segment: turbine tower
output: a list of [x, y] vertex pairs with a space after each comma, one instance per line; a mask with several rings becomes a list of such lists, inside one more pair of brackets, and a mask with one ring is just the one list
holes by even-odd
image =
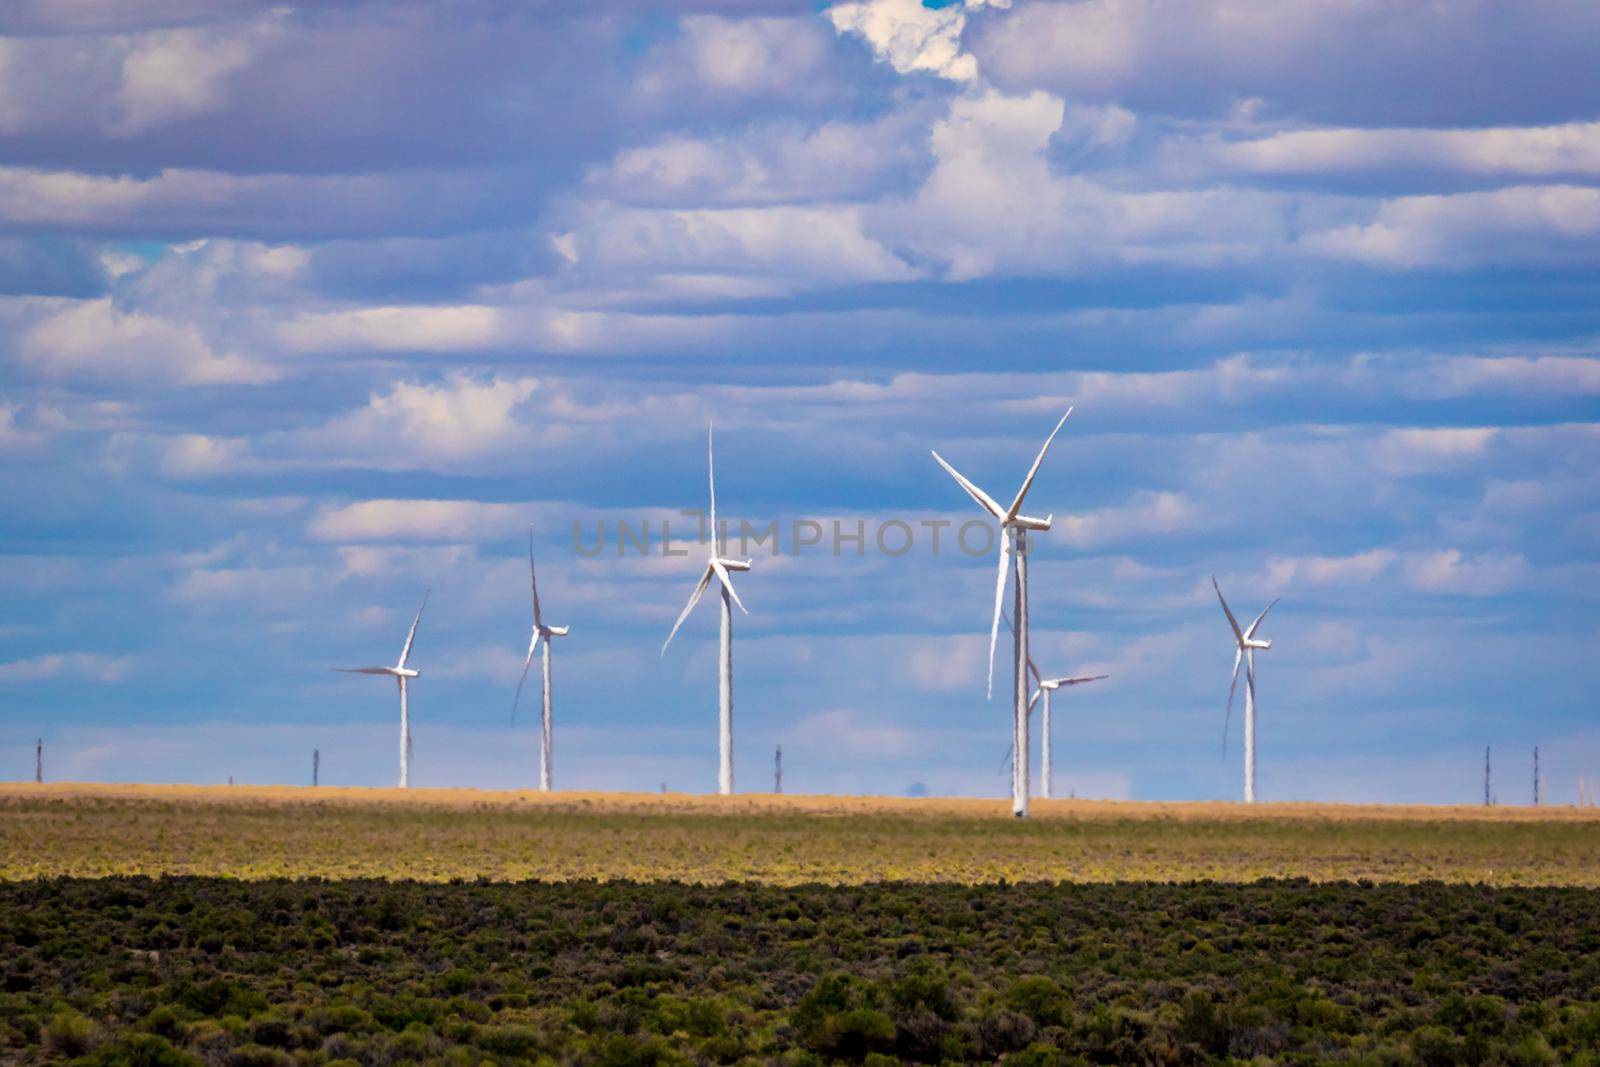
[[543, 641], [542, 664], [542, 689], [543, 693], [540, 753], [540, 790], [548, 793], [552, 788], [552, 708], [551, 685], [551, 642], [553, 638], [567, 636], [569, 626], [548, 626], [543, 623], [540, 602], [537, 590], [533, 551], [533, 531], [530, 525], [529, 538], [530, 579], [532, 590], [533, 626], [523, 672], [517, 688], [512, 710], [513, 724], [521, 692], [536, 649]]
[[[1044, 679], [1030, 655], [1027, 664], [1028, 671], [1033, 677], [1036, 686], [1029, 700], [1028, 709], [1030, 717], [1035, 705], [1043, 700], [1041, 748], [1042, 753], [1041, 770], [1042, 783], [1041, 796], [1046, 799], [1052, 798], [1052, 788], [1051, 693], [1058, 689], [1105, 679], [1110, 675], [1084, 676]], [[1015, 634], [1009, 616], [1002, 613], [1009, 630]]]
[[712, 430], [708, 424], [708, 469], [710, 493], [710, 531], [708, 560], [704, 571], [662, 647], [662, 655], [684, 621], [704, 594], [713, 578], [720, 582], [721, 606], [719, 683], [719, 794], [732, 794], [733, 788], [732, 691], [732, 606], [737, 605], [742, 613], [748, 614], [733, 587], [730, 571], [750, 571], [753, 561], [724, 558], [718, 554], [721, 547], [717, 522], [714, 480], [714, 455], [712, 447]]
[[392, 676], [397, 680], [400, 698], [400, 767], [399, 788], [409, 788], [410, 777], [411, 738], [408, 710], [408, 680], [420, 677], [420, 671], [407, 667], [407, 663], [415, 638], [419, 622], [428, 598], [428, 590], [425, 595], [412, 624], [396, 665], [389, 667], [332, 668], [343, 673], [355, 673]]
[[1041, 742], [1042, 754], [1041, 776], [1042, 780], [1041, 797], [1050, 799], [1052, 794], [1051, 721], [1051, 695], [1057, 689], [1079, 685], [1108, 678], [1105, 674], [1094, 676], [1082, 676], [1046, 679], [1041, 679], [1033, 699], [1038, 700], [1042, 694]]
[[1070, 406], [1045, 442], [1009, 508], [1004, 508], [934, 451], [935, 460], [985, 512], [998, 521], [1000, 528], [999, 559], [990, 639], [987, 694], [992, 697], [994, 655], [1004, 596], [1013, 555], [1015, 559], [1016, 579], [1013, 590], [1014, 644], [1013, 664], [1014, 682], [1012, 778], [1013, 815], [1024, 818], [1028, 813], [1029, 795], [1028, 681], [1027, 532], [1051, 529], [1053, 514], [1041, 519], [1021, 514], [1020, 509], [1053, 439], [1072, 412]]
[[1213, 574], [1212, 581], [1237, 643], [1236, 655], [1230, 686], [1224, 735], [1224, 746], [1242, 659], [1246, 667], [1244, 799], [1246, 803], [1255, 803], [1255, 720], [1254, 651], [1270, 649], [1272, 641], [1256, 639], [1255, 634], [1262, 621], [1279, 600], [1274, 599], [1243, 632], [1227, 604]]

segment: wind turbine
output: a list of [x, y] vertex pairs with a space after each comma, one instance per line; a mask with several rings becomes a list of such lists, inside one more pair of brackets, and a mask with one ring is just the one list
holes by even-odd
[[1014, 553], [1016, 574], [1013, 597], [1014, 637], [1014, 686], [1012, 780], [1013, 814], [1022, 818], [1028, 814], [1029, 794], [1029, 764], [1027, 654], [1028, 615], [1027, 610], [1027, 532], [1050, 530], [1054, 514], [1041, 519], [1021, 514], [1021, 506], [1055, 436], [1072, 412], [1070, 406], [1043, 445], [1010, 507], [1003, 509], [996, 501], [945, 461], [935, 450], [932, 454], [938, 463], [980, 507], [1000, 523], [1000, 540], [994, 611], [991, 627], [987, 693], [992, 696], [994, 654], [1005, 589]]
[[709, 551], [706, 567], [662, 647], [662, 655], [683, 623], [715, 577], [720, 583], [721, 605], [719, 687], [719, 793], [725, 795], [733, 792], [732, 688], [732, 605], [737, 605], [742, 613], [748, 614], [734, 589], [729, 571], [750, 571], [753, 561], [724, 558], [719, 555], [720, 543], [716, 514], [712, 430], [708, 424], [708, 468], [710, 492], [710, 528]]
[[[1043, 699], [1041, 749], [1042, 753], [1042, 782], [1041, 797], [1051, 799], [1052, 790], [1051, 694], [1058, 689], [1105, 679], [1110, 675], [1084, 676], [1044, 679], [1029, 654], [1027, 662], [1028, 672], [1033, 676], [1036, 686], [1028, 703], [1028, 712], [1030, 716], [1035, 705]], [[1015, 634], [1009, 616], [1002, 614], [1010, 631]]]
[[408, 680], [419, 677], [421, 672], [406, 666], [413, 644], [422, 613], [428, 598], [428, 590], [412, 624], [396, 665], [391, 667], [332, 668], [338, 672], [378, 675], [388, 675], [396, 678], [399, 690], [401, 715], [400, 742], [400, 788], [409, 788], [411, 745], [408, 711]]
[[1042, 735], [1041, 739], [1042, 757], [1041, 775], [1042, 779], [1041, 797], [1049, 800], [1052, 795], [1051, 696], [1055, 690], [1105, 679], [1110, 675], [1080, 676], [1039, 680], [1039, 686], [1030, 702], [1030, 706], [1042, 696]]
[[542, 666], [543, 697], [542, 708], [540, 759], [540, 790], [546, 792], [552, 790], [552, 709], [551, 686], [551, 638], [566, 636], [570, 630], [568, 626], [548, 626], [543, 623], [540, 602], [537, 590], [533, 551], [533, 531], [530, 525], [529, 536], [530, 580], [532, 589], [533, 626], [526, 660], [514, 699], [511, 719], [514, 724], [517, 705], [536, 649], [543, 639]]
[[1213, 575], [1212, 581], [1237, 643], [1236, 655], [1230, 685], [1224, 736], [1225, 746], [1228, 725], [1231, 720], [1231, 709], [1242, 659], [1246, 667], [1245, 729], [1245, 769], [1244, 798], [1246, 803], [1255, 803], [1255, 720], [1254, 651], [1270, 649], [1271, 640], [1260, 640], [1255, 637], [1258, 627], [1279, 599], [1275, 599], [1242, 632]]

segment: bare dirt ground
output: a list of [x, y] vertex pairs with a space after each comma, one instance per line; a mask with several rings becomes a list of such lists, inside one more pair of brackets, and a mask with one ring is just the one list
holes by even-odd
[[1600, 810], [1571, 808], [1130, 802], [1071, 800], [1035, 801], [1033, 819], [1015, 820], [1003, 799], [654, 794], [307, 787], [0, 783], [0, 878], [134, 874], [196, 874], [244, 877], [360, 877], [522, 880], [605, 879], [856, 883], [883, 880], [943, 882], [1249, 880], [1265, 877], [1600, 886]]

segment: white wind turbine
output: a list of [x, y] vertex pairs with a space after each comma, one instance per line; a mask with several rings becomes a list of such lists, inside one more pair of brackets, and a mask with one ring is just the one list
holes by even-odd
[[721, 547], [717, 522], [714, 480], [714, 455], [712, 449], [712, 431], [708, 425], [708, 468], [710, 492], [710, 525], [709, 554], [705, 570], [663, 645], [662, 655], [715, 576], [720, 583], [721, 603], [719, 691], [719, 794], [731, 794], [733, 789], [732, 692], [732, 605], [737, 605], [741, 612], [748, 614], [734, 589], [729, 571], [750, 571], [753, 561], [724, 558], [718, 554]]
[[1245, 757], [1244, 797], [1246, 804], [1255, 802], [1255, 720], [1254, 651], [1270, 649], [1271, 640], [1260, 640], [1255, 637], [1258, 627], [1278, 600], [1274, 599], [1243, 632], [1227, 604], [1213, 574], [1212, 581], [1237, 643], [1225, 721], [1224, 746], [1226, 742], [1228, 724], [1231, 720], [1231, 707], [1237, 684], [1241, 661], [1245, 662], [1246, 674], [1245, 722]]
[[552, 790], [552, 763], [551, 640], [555, 637], [565, 637], [569, 631], [569, 626], [548, 626], [543, 623], [540, 602], [537, 589], [533, 550], [533, 531], [530, 525], [529, 539], [530, 581], [532, 589], [533, 623], [529, 646], [523, 672], [518, 684], [511, 714], [513, 724], [521, 692], [536, 649], [543, 640], [542, 665], [542, 709], [540, 755], [540, 790], [546, 792]]
[[1014, 587], [1013, 614], [1017, 624], [1014, 630], [1014, 688], [1012, 778], [1013, 814], [1022, 818], [1028, 814], [1029, 794], [1029, 763], [1027, 657], [1028, 614], [1027, 607], [1027, 530], [1045, 531], [1051, 528], [1053, 514], [1041, 519], [1022, 515], [1020, 509], [1053, 439], [1072, 412], [1070, 406], [1043, 445], [1010, 507], [1004, 509], [992, 498], [949, 464], [934, 450], [933, 457], [946, 472], [950, 474], [970, 497], [1000, 524], [999, 560], [989, 654], [988, 692], [991, 697], [994, 653], [1004, 594], [1013, 555], [1017, 574]]
[[400, 788], [409, 788], [411, 745], [408, 710], [408, 680], [419, 677], [421, 672], [406, 666], [413, 644], [422, 613], [428, 598], [428, 590], [425, 595], [412, 624], [396, 665], [391, 667], [332, 668], [338, 672], [393, 676], [397, 679], [399, 689], [401, 714], [400, 739]]
[[[1051, 799], [1052, 792], [1051, 694], [1058, 689], [1106, 679], [1110, 675], [1084, 676], [1044, 679], [1029, 654], [1027, 664], [1028, 670], [1035, 680], [1036, 686], [1027, 704], [1030, 717], [1033, 707], [1043, 698], [1041, 747], [1042, 755], [1041, 777], [1042, 781], [1041, 797]], [[1011, 625], [1009, 616], [1002, 615], [1013, 635], [1016, 631]]]
[[1061, 688], [1074, 686], [1108, 678], [1105, 674], [1094, 676], [1082, 676], [1046, 679], [1039, 679], [1039, 685], [1029, 705], [1042, 697], [1043, 701], [1041, 727], [1042, 766], [1041, 771], [1042, 782], [1041, 797], [1050, 799], [1052, 794], [1051, 701], [1051, 693]]

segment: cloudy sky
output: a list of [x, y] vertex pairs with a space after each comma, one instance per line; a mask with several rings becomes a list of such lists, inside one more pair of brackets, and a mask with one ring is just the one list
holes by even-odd
[[715, 415], [723, 517], [866, 525], [868, 549], [759, 550], [736, 625], [738, 781], [766, 789], [777, 743], [791, 791], [1006, 793], [1007, 692], [983, 698], [992, 560], [949, 551], [876, 552], [871, 529], [977, 516], [929, 448], [1006, 500], [1060, 412], [1077, 405], [1028, 501], [1057, 520], [1031, 556], [1035, 657], [1045, 671], [1112, 674], [1057, 701], [1057, 789], [1096, 797], [1236, 797], [1240, 789], [1239, 713], [1222, 748], [1231, 638], [1208, 583], [1214, 572], [1242, 614], [1279, 595], [1260, 666], [1260, 793], [1268, 799], [1475, 801], [1489, 744], [1501, 802], [1527, 802], [1536, 743], [1555, 802], [1600, 765], [1600, 7], [1588, 0], [1520, 4], [1103, 0], [599, 3], [19, 0], [0, 14], [0, 778], [30, 777], [36, 735], [56, 779], [303, 782], [320, 747], [326, 783], [391, 784], [399, 710], [389, 683], [327, 668], [392, 661], [426, 587], [413, 705], [418, 785], [528, 786], [535, 776], [533, 717], [508, 718], [527, 633], [526, 526], [535, 523], [550, 620], [573, 627], [556, 649], [558, 786], [707, 791], [715, 786], [715, 610], [706, 602], [663, 658], [659, 645], [697, 575], [696, 559], [579, 554], [572, 529], [671, 519], [705, 503], [705, 427]]

